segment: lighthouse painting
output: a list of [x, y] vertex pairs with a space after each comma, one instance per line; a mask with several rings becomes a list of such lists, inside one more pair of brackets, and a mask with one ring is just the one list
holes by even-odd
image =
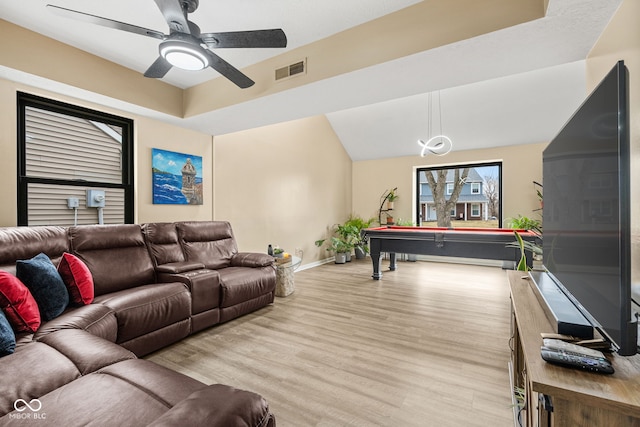
[[202, 179], [202, 157], [198, 156], [152, 148], [153, 204], [184, 204], [199, 205], [203, 204]]

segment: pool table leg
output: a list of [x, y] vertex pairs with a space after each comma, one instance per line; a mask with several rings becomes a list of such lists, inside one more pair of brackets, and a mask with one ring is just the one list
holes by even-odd
[[382, 255], [379, 251], [378, 253], [371, 252], [371, 256], [373, 267], [373, 271], [372, 278], [375, 280], [379, 280], [382, 278], [382, 274], [380, 270], [381, 259]]
[[395, 271], [396, 269], [396, 254], [395, 252], [391, 252], [389, 253], [390, 263], [389, 270], [391, 271]]

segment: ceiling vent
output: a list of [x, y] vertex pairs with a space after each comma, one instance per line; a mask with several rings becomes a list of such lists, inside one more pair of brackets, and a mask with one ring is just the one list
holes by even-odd
[[275, 80], [278, 81], [292, 77], [298, 75], [306, 74], [306, 59], [296, 62], [284, 67], [279, 68], [275, 70]]

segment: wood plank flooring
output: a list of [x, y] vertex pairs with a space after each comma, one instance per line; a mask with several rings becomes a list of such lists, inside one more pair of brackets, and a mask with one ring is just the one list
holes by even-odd
[[396, 272], [384, 271], [382, 281], [371, 280], [371, 262], [367, 258], [342, 265], [328, 264], [295, 273], [296, 292], [285, 298], [276, 298], [274, 305], [199, 333], [151, 355], [148, 359], [207, 383], [221, 383], [257, 392], [267, 399], [280, 427], [296, 426], [513, 426], [507, 364], [509, 359], [510, 305], [506, 273], [501, 268], [427, 262], [399, 262]]

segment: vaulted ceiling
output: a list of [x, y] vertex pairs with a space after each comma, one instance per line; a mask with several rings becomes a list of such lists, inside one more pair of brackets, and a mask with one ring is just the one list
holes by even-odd
[[[26, 65], [23, 69], [0, 61], [0, 76], [124, 110], [153, 117], [213, 135], [218, 135], [321, 114], [326, 115], [351, 158], [357, 160], [416, 155], [420, 149], [416, 142], [441, 131], [451, 137], [454, 150], [543, 142], [550, 140], [585, 97], [584, 60], [619, 5], [621, 0], [340, 0], [310, 1], [274, 0], [266, 2], [239, 0], [201, 0], [198, 9], [188, 17], [205, 32], [282, 28], [289, 40], [286, 49], [218, 49], [216, 53], [257, 81], [254, 87], [242, 90], [230, 84], [213, 69], [194, 72], [172, 69], [162, 81], [183, 91], [182, 114], [168, 114], [131, 101], [59, 81]], [[143, 74], [158, 55], [158, 40], [53, 15], [45, 6], [50, 1], [59, 6], [167, 33], [167, 24], [153, 1], [32, 0], [25, 2], [0, 0], [1, 19]], [[307, 73], [279, 82], [272, 79], [275, 68], [306, 58]], [[429, 115], [429, 92], [433, 102]], [[0, 43], [17, 43], [6, 39]]]

